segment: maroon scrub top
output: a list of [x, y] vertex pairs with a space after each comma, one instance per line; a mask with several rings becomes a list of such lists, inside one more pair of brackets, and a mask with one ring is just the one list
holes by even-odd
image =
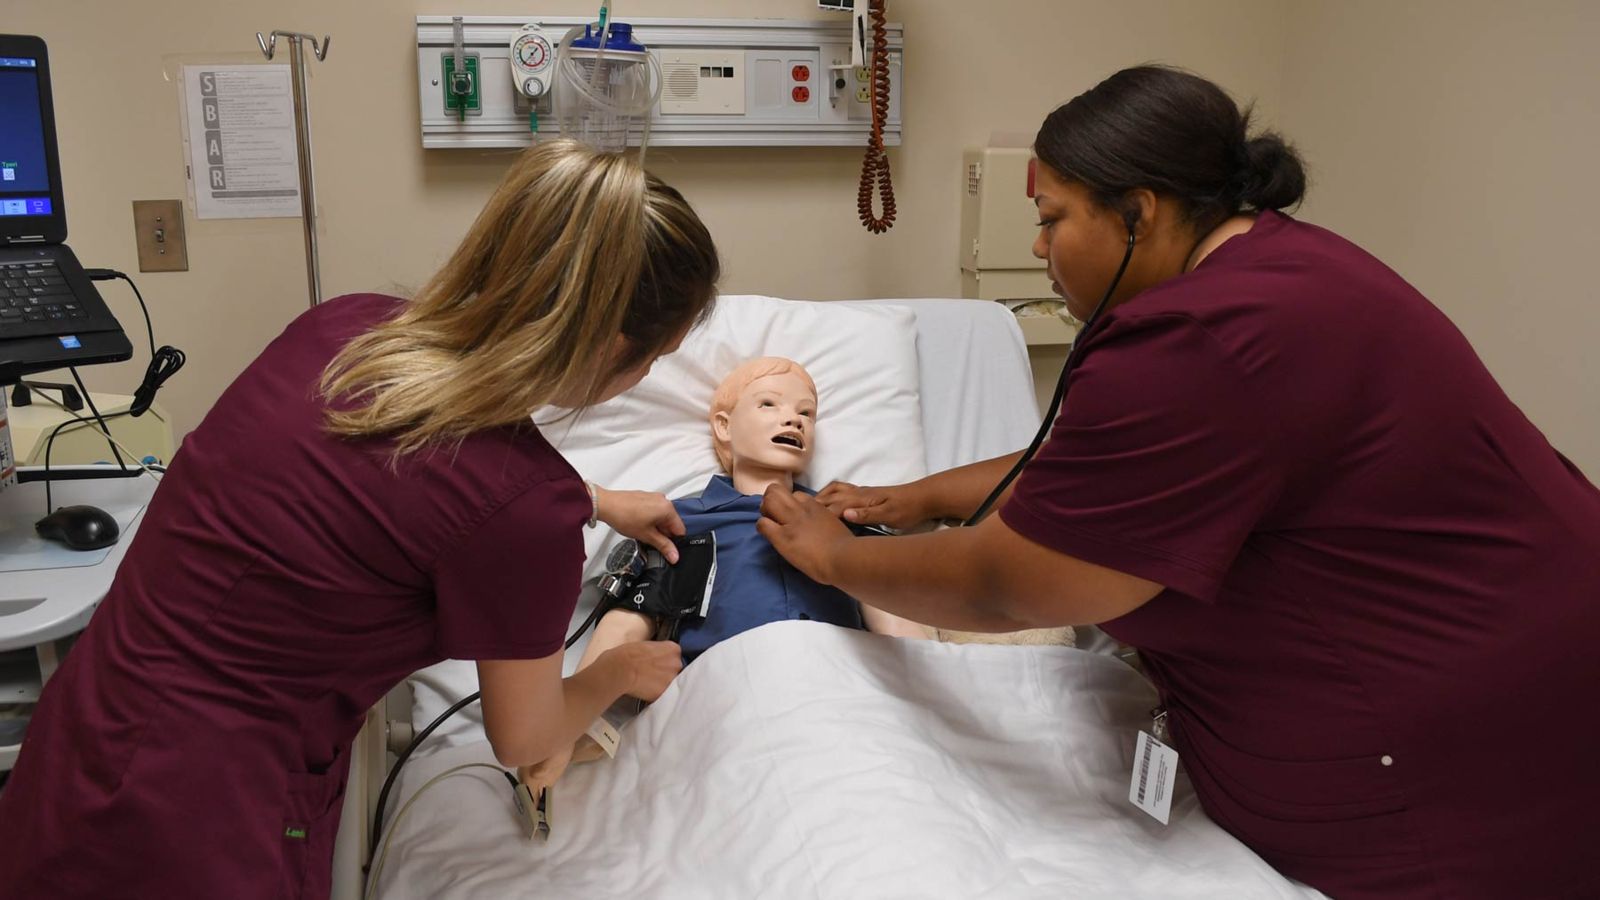
[[402, 300], [357, 294], [329, 301], [301, 316], [233, 383], [183, 445], [149, 507], [106, 600], [43, 693], [13, 774], [0, 796], [0, 894], [19, 897], [326, 897], [351, 743], [370, 707], [404, 676], [443, 659], [533, 659], [559, 652], [578, 592], [589, 501], [581, 480], [531, 424], [478, 433], [456, 448], [415, 454], [392, 466], [387, 440], [340, 440], [326, 434], [317, 383], [325, 366], [346, 341], [400, 310]]
[[1161, 584], [1167, 589], [1133, 613], [1103, 624], [1108, 634], [1137, 647], [1166, 707], [1180, 758], [1208, 814], [1281, 871], [1338, 897], [1600, 897], [1594, 838], [1600, 831], [1600, 719], [1593, 713], [1600, 680], [1600, 492], [1518, 411], [1445, 315], [1382, 263], [1334, 233], [1268, 212], [1188, 273], [1142, 293], [1110, 313], [1090, 341], [1052, 434], [1000, 514], [1007, 525], [1038, 544]]

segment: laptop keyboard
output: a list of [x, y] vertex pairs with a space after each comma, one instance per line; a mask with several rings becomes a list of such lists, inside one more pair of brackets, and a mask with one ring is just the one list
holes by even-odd
[[75, 297], [63, 276], [51, 260], [36, 261], [21, 263], [0, 263], [0, 336], [9, 337], [54, 333], [74, 327], [77, 323], [71, 320], [88, 319], [88, 312]]

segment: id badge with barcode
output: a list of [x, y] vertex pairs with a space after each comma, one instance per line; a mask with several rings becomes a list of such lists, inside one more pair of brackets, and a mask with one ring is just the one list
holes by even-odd
[[1130, 802], [1163, 824], [1168, 824], [1177, 770], [1178, 752], [1142, 729], [1138, 735], [1129, 798]]

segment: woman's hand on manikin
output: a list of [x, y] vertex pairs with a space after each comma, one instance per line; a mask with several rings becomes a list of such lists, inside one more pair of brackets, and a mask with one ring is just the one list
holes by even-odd
[[593, 484], [598, 507], [598, 519], [615, 529], [619, 534], [655, 548], [673, 565], [678, 561], [678, 552], [671, 538], [686, 534], [682, 520], [672, 503], [662, 493], [639, 491], [612, 491]]
[[824, 505], [805, 493], [788, 491], [778, 485], [772, 485], [765, 492], [761, 509], [762, 517], [757, 523], [758, 532], [770, 541], [779, 554], [807, 576], [821, 584], [834, 584], [834, 559], [855, 538], [842, 521]]
[[886, 526], [901, 531], [913, 529], [932, 518], [920, 491], [912, 484], [884, 487], [862, 486], [836, 481], [826, 486], [815, 498], [837, 517], [853, 524]]
[[605, 651], [602, 656], [616, 656], [625, 674], [625, 694], [647, 702], [655, 702], [683, 668], [681, 649], [677, 643], [669, 641], [644, 641], [627, 643]]

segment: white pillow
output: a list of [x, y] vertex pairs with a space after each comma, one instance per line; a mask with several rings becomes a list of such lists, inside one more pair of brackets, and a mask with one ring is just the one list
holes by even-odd
[[[867, 307], [751, 296], [720, 296], [710, 320], [690, 334], [677, 352], [661, 359], [639, 385], [615, 399], [555, 422], [564, 411], [544, 410], [535, 415], [545, 435], [585, 479], [612, 489], [657, 491], [675, 499], [700, 493], [710, 476], [721, 471], [712, 447], [708, 416], [712, 394], [725, 375], [742, 362], [759, 356], [781, 356], [800, 362], [812, 376], [819, 390], [815, 455], [802, 483], [818, 491], [833, 479], [869, 484], [899, 484], [927, 475], [918, 380], [915, 314], [907, 307]], [[419, 730], [450, 704], [478, 688], [473, 662], [447, 661], [413, 675], [413, 721]], [[430, 747], [482, 739], [481, 716], [475, 705], [463, 710], [430, 739]], [[602, 573], [606, 551], [621, 538], [604, 526], [585, 532], [585, 582]], [[586, 641], [573, 647], [566, 666], [570, 672]], [[575, 625], [589, 611], [586, 602], [575, 612]]]
[[[915, 315], [908, 309], [841, 308], [825, 302], [790, 301], [756, 296], [721, 297], [710, 320], [690, 334], [677, 352], [659, 360], [645, 380], [624, 395], [544, 428], [544, 433], [585, 479], [612, 489], [659, 491], [674, 499], [698, 494], [711, 476], [721, 471], [714, 452], [708, 417], [712, 393], [729, 372], [752, 357], [775, 356], [796, 360], [810, 372], [819, 392], [815, 455], [801, 483], [818, 490], [834, 479], [896, 485], [926, 475], [921, 409], [918, 396]], [[606, 528], [587, 535], [585, 579], [601, 574], [605, 549], [618, 538]], [[541, 412], [535, 420], [548, 423], [555, 416]]]

